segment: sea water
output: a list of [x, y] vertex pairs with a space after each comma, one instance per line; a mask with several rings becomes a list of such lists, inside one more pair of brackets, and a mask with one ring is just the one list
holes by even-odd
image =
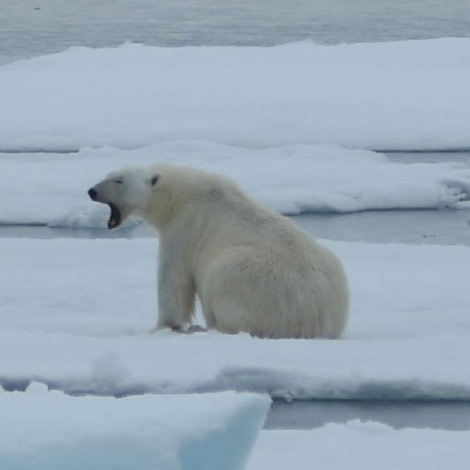
[[470, 37], [470, 2], [459, 0], [304, 0], [75, 0], [2, 0], [0, 6], [0, 64], [17, 59], [61, 51], [72, 46], [106, 47], [118, 45], [128, 41], [161, 46], [233, 45], [266, 46], [305, 40], [310, 40], [323, 44], [362, 42], [376, 42], [444, 37]]

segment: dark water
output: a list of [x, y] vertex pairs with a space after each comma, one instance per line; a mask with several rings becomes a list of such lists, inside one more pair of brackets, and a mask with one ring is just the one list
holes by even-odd
[[266, 429], [309, 429], [322, 426], [327, 423], [345, 423], [352, 420], [372, 421], [384, 423], [396, 429], [411, 427], [416, 428], [429, 428], [451, 430], [470, 430], [470, 402], [438, 401], [434, 402], [396, 401], [366, 401], [344, 400], [342, 401], [300, 401], [288, 403], [281, 401], [274, 402], [265, 425]]
[[296, 217], [293, 219], [317, 237], [329, 239], [375, 243], [406, 243], [415, 244], [470, 245], [470, 210], [457, 210], [441, 209], [443, 210], [375, 211], [339, 215], [335, 214], [320, 214]]
[[470, 2], [463, 0], [268, 0], [39, 0], [0, 0], [0, 64], [13, 60], [60, 51], [74, 46], [106, 47], [119, 45], [126, 41], [163, 46], [214, 45], [271, 45], [308, 39], [327, 44], [437, 38], [442, 37], [470, 37]]

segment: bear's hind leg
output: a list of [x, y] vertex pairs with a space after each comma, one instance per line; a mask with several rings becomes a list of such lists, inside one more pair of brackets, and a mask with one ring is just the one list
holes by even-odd
[[262, 305], [267, 300], [262, 287], [258, 284], [263, 284], [263, 278], [266, 274], [266, 270], [255, 250], [250, 247], [236, 247], [227, 250], [213, 261], [208, 270], [202, 292], [201, 298], [204, 314], [208, 328], [214, 328], [225, 333], [234, 334], [240, 332], [247, 332], [256, 336], [271, 336], [270, 318], [266, 318], [259, 314], [264, 310]]

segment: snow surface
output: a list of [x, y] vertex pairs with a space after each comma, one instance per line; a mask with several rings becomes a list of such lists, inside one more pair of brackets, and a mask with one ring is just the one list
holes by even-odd
[[77, 150], [86, 146], [97, 147], [105, 145], [132, 148], [172, 141], [199, 140], [252, 148], [305, 144], [337, 144], [351, 148], [425, 150], [470, 148], [468, 125], [470, 118], [470, 38], [367, 44], [354, 44], [327, 46], [306, 42], [270, 47], [198, 47], [166, 48], [129, 44], [116, 48], [103, 49], [75, 48], [60, 53], [12, 63], [0, 68], [0, 134], [1, 150]]
[[470, 274], [470, 248], [457, 246], [368, 245], [359, 243], [325, 242], [343, 261], [350, 280], [352, 296], [351, 319], [344, 338], [336, 341], [320, 340], [260, 340], [244, 334], [232, 336], [213, 332], [184, 335], [165, 330], [153, 335], [148, 333], [156, 321], [156, 276], [155, 272], [156, 242], [151, 239], [80, 240], [68, 239], [48, 240], [2, 239], [2, 257], [0, 311], [0, 381], [6, 389], [22, 389], [32, 380], [69, 392], [120, 395], [148, 392], [177, 393], [230, 390], [263, 392], [279, 398], [434, 399], [470, 399], [470, 363], [467, 356], [470, 339], [470, 291], [466, 288]]
[[74, 398], [59, 392], [48, 392], [44, 386], [33, 384], [26, 393], [0, 393], [0, 468], [7, 470], [120, 470], [143, 470], [147, 469], [172, 470], [242, 470], [270, 405], [270, 399], [258, 395], [229, 392], [216, 394], [169, 396], [165, 395], [148, 395], [121, 399], [97, 397]]

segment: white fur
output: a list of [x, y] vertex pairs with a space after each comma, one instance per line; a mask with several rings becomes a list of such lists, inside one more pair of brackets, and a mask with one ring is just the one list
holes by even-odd
[[246, 195], [232, 182], [226, 178], [193, 169], [168, 165], [158, 165], [145, 169], [126, 169], [111, 175], [97, 186], [103, 187], [112, 178], [120, 178], [122, 190], [108, 189], [108, 200], [126, 209], [125, 214], [138, 215], [159, 231], [159, 271], [158, 275], [159, 313], [157, 328], [182, 328], [191, 322], [196, 294], [200, 298], [207, 326], [227, 333], [248, 332], [255, 336], [275, 338], [311, 338], [315, 337], [336, 338], [343, 332], [347, 321], [349, 298], [346, 278], [341, 264], [335, 255], [312, 239], [288, 219], [262, 207]]

